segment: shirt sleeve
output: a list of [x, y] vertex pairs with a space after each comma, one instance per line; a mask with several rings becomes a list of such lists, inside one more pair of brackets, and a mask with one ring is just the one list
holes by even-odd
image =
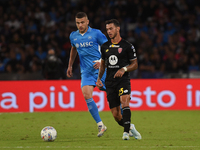
[[99, 45], [101, 45], [108, 41], [106, 36], [99, 30], [97, 30], [97, 41]]
[[133, 60], [137, 58], [136, 53], [136, 51], [133, 45], [131, 43], [128, 47], [128, 51], [127, 49], [128, 53], [128, 56], [129, 60]]
[[70, 42], [72, 47], [76, 47], [75, 46], [73, 42], [73, 37], [72, 39], [73, 32], [72, 32], [69, 37], [70, 38]]
[[103, 45], [101, 47], [101, 59], [104, 60], [105, 60], [105, 55]]

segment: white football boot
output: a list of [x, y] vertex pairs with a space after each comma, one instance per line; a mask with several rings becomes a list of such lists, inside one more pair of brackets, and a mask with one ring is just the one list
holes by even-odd
[[97, 135], [99, 137], [101, 137], [107, 129], [108, 128], [104, 125], [99, 125], [98, 128], [99, 131]]
[[129, 133], [125, 132], [124, 131], [122, 138], [124, 140], [129, 140]]
[[129, 136], [132, 137], [133, 137], [133, 135], [131, 131], [131, 128], [129, 131]]
[[[135, 138], [136, 139], [141, 140], [142, 138], [141, 134], [137, 131], [134, 125], [135, 124], [131, 124], [130, 128], [129, 133], [130, 136], [134, 136]], [[130, 133], [131, 133], [131, 134], [130, 135]]]

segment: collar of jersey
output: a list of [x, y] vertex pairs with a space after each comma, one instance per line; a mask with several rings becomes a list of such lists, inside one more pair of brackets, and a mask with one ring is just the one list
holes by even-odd
[[115, 44], [115, 45], [120, 43], [122, 39], [122, 37], [118, 43], [114, 43], [110, 42], [113, 44]]
[[[87, 32], [84, 33], [84, 34], [88, 32], [91, 32], [92, 29], [89, 25], [88, 28]], [[81, 34], [78, 29], [77, 32], [77, 33]]]

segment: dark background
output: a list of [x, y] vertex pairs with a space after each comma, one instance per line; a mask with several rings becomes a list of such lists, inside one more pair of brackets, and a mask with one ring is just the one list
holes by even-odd
[[[87, 13], [91, 27], [99, 29], [106, 35], [105, 26], [105, 21], [114, 18], [119, 20], [121, 25], [121, 36], [133, 44], [136, 48], [139, 66], [137, 70], [131, 73], [131, 78], [185, 78], [200, 77], [199, 73], [200, 69], [200, 1], [196, 0], [0, 0], [0, 80], [23, 80], [28, 79], [32, 80], [39, 79], [44, 79], [42, 75], [42, 66], [47, 55], [47, 51], [52, 48], [56, 51], [56, 55], [62, 60], [66, 71], [68, 64], [71, 45], [69, 40], [69, 36], [72, 31], [77, 30], [75, 24], [75, 14], [80, 11]], [[79, 63], [78, 58], [75, 61], [73, 69], [74, 75], [73, 79], [80, 79]]]

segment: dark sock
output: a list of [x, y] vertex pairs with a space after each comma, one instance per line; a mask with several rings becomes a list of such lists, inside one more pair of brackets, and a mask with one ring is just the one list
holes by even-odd
[[124, 132], [130, 133], [129, 132], [131, 119], [129, 118], [131, 118], [131, 114], [130, 107], [124, 107], [123, 110], [123, 120]]
[[124, 122], [123, 121], [123, 117], [121, 120], [117, 122], [119, 125], [123, 127]]

